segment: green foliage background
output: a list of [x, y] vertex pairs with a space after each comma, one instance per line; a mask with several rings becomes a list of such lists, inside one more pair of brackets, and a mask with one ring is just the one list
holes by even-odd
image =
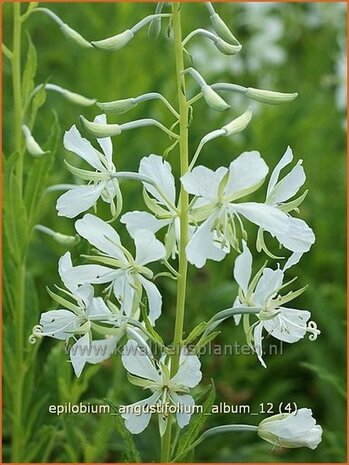
[[[299, 407], [310, 407], [324, 430], [323, 441], [316, 451], [306, 449], [273, 451], [271, 446], [248, 433], [230, 434], [211, 439], [197, 448], [195, 460], [203, 462], [336, 462], [345, 461], [346, 432], [345, 427], [346, 410], [345, 255], [345, 155], [344, 107], [335, 102], [344, 78], [335, 69], [345, 36], [345, 4], [325, 4], [285, 3], [254, 10], [247, 3], [217, 4], [217, 10], [244, 45], [240, 57], [219, 57], [211, 43], [191, 46], [194, 63], [209, 82], [231, 82], [249, 86], [301, 93], [294, 103], [276, 107], [257, 105], [252, 123], [241, 136], [216, 140], [205, 148], [200, 161], [213, 168], [227, 164], [244, 150], [257, 149], [272, 168], [290, 144], [296, 159], [303, 158], [309, 193], [301, 208], [301, 215], [314, 229], [318, 240], [299, 265], [290, 270], [289, 277], [298, 276], [299, 288], [309, 282], [309, 290], [294, 303], [296, 307], [310, 310], [322, 333], [314, 344], [307, 339], [291, 346], [283, 346], [283, 355], [267, 356], [267, 370], [261, 367], [255, 356], [203, 356], [204, 385], [214, 378], [217, 394], [216, 403], [247, 404], [257, 413], [260, 403], [272, 402], [276, 409], [280, 402], [296, 402]], [[69, 402], [90, 402], [107, 397], [117, 404], [126, 404], [140, 399], [143, 393], [129, 385], [119, 359], [115, 357], [100, 366], [90, 366], [79, 380], [74, 379], [70, 365], [59, 342], [45, 339], [36, 348], [32, 382], [28, 387], [27, 431], [28, 437], [24, 458], [28, 461], [79, 462], [122, 462], [125, 456], [125, 449], [112, 417], [105, 415], [69, 415], [57, 417], [48, 413], [48, 405]], [[171, 42], [164, 31], [158, 41], [147, 39], [145, 29], [126, 47], [112, 54], [80, 49], [66, 40], [49, 18], [37, 12], [25, 24], [38, 52], [37, 84], [49, 80], [83, 95], [107, 101], [158, 90], [175, 103], [174, 65]], [[40, 5], [50, 8], [89, 40], [98, 40], [124, 30], [154, 10], [153, 5], [144, 3], [67, 4], [54, 3]], [[236, 287], [232, 279], [233, 254], [220, 263], [211, 263], [203, 270], [192, 269], [189, 276], [186, 325], [188, 332], [196, 324], [231, 304], [235, 297]], [[58, 282], [56, 265], [65, 248], [36, 232], [30, 249], [26, 309], [26, 336], [30, 335], [32, 325], [38, 321], [40, 312], [53, 307], [44, 287]], [[162, 154], [169, 144], [168, 138], [156, 129], [147, 128], [124, 134], [114, 139], [115, 160], [119, 170], [136, 170], [142, 157], [151, 153]], [[49, 93], [40, 113], [33, 132], [39, 143], [46, 143], [53, 121], [52, 111], [56, 113], [63, 132], [75, 123], [82, 112], [89, 120], [98, 113], [97, 108], [79, 108], [62, 99], [58, 94]], [[189, 144], [193, 151], [203, 135], [229, 121], [246, 108], [247, 101], [232, 98], [232, 109], [222, 115], [206, 108], [203, 102], [195, 104]], [[12, 98], [10, 65], [3, 59], [3, 129], [5, 158], [12, 152]], [[157, 326], [167, 343], [171, 342], [174, 318], [175, 284], [162, 278], [160, 285], [164, 298], [163, 316]], [[40, 209], [40, 222], [61, 232], [73, 234], [73, 221], [56, 217], [55, 204], [57, 194], [46, 194]], [[168, 126], [174, 122], [160, 104], [150, 102], [139, 106], [128, 114], [109, 120], [121, 122], [144, 117], [155, 117]], [[209, 25], [208, 15], [202, 4], [184, 4], [183, 11], [185, 32]], [[154, 453], [159, 450], [155, 420], [151, 427], [135, 439], [144, 461], [155, 460]], [[73, 181], [65, 169], [63, 159], [72, 157], [64, 151], [61, 137], [49, 184]], [[137, 183], [123, 183], [125, 209], [144, 209], [141, 192]], [[226, 423], [256, 423], [264, 417], [244, 414], [210, 416], [207, 425], [214, 426]], [[215, 344], [244, 343], [243, 331], [227, 321]], [[7, 462], [11, 431], [11, 414], [6, 389], [4, 395], [4, 458]], [[12, 6], [6, 2], [3, 6], [3, 35], [5, 44], [11, 46]], [[275, 23], [284, 31], [273, 43], [252, 41], [253, 36], [271, 37]], [[16, 326], [11, 326], [5, 307], [4, 324], [9, 329], [3, 343], [10, 345]], [[275, 46], [286, 55], [282, 62], [269, 61], [268, 54]], [[178, 154], [175, 149], [168, 158], [178, 174]], [[71, 250], [76, 262], [86, 245], [80, 244]], [[127, 244], [129, 240], [120, 223], [116, 227]], [[26, 54], [27, 41], [23, 36], [23, 60]], [[4, 359], [4, 372], [12, 369]], [[259, 257], [256, 266], [262, 263], [265, 257]], [[26, 164], [34, 162], [28, 154]], [[28, 352], [35, 349], [28, 344]], [[251, 245], [254, 237], [251, 229]]]

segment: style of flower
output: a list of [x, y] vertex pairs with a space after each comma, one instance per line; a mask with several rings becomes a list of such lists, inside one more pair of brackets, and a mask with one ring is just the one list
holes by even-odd
[[231, 163], [229, 169], [220, 166], [215, 172], [203, 166], [195, 167], [192, 171], [185, 174], [181, 179], [184, 189], [189, 193], [197, 197], [190, 212], [192, 218], [198, 222], [203, 221], [193, 234], [186, 248], [187, 257], [189, 262], [200, 268], [204, 265], [207, 259], [221, 261], [230, 250], [230, 246], [238, 250], [238, 242], [236, 224], [236, 219], [244, 235], [245, 231], [240, 216], [244, 217], [275, 236], [286, 235], [289, 228], [287, 215], [279, 209], [269, 205], [253, 202], [237, 203], [236, 201], [256, 191], [262, 184], [268, 172], [268, 167], [257, 151], [243, 153]]
[[[68, 342], [70, 338], [76, 339], [76, 336], [81, 336], [72, 346], [70, 350], [70, 358], [76, 375], [79, 377], [83, 369], [86, 362], [94, 364], [102, 361], [108, 358], [114, 351], [118, 341], [122, 337], [123, 333], [118, 334], [104, 339], [92, 341], [91, 328], [94, 323], [98, 322], [110, 324], [114, 326], [116, 319], [101, 297], [94, 297], [94, 290], [92, 286], [86, 283], [81, 286], [74, 285], [67, 277], [67, 273], [72, 269], [72, 263], [70, 253], [68, 252], [60, 258], [58, 270], [61, 278], [65, 286], [69, 291], [61, 290], [76, 302], [74, 303], [51, 292], [50, 293], [55, 300], [65, 308], [56, 309], [42, 313], [39, 324], [34, 327], [30, 341], [35, 342], [36, 338], [46, 336], [54, 338]], [[112, 328], [109, 332], [113, 333]]]
[[[73, 218], [95, 205], [99, 198], [110, 205], [111, 214], [114, 218], [118, 216], [122, 207], [122, 197], [118, 181], [114, 176], [116, 171], [112, 158], [112, 143], [110, 137], [96, 139], [103, 152], [96, 150], [89, 141], [82, 137], [75, 125], [64, 134], [64, 147], [68, 150], [73, 152], [88, 163], [96, 171], [91, 171], [77, 168], [72, 166], [67, 163], [68, 168], [75, 176], [84, 180], [88, 181], [88, 185], [79, 185], [69, 190], [59, 197], [56, 207], [59, 216], [64, 216], [69, 218]], [[106, 122], [105, 114], [96, 116], [94, 122], [102, 124]]]
[[[315, 241], [315, 237], [313, 232], [305, 222], [304, 220], [292, 217], [289, 213], [294, 210], [298, 211], [298, 207], [305, 197], [307, 192], [295, 199], [291, 200], [297, 193], [306, 180], [306, 178], [302, 164], [302, 160], [299, 160], [293, 168], [283, 179], [279, 180], [281, 170], [291, 163], [293, 159], [293, 153], [289, 146], [285, 153], [275, 168], [271, 175], [267, 190], [267, 194], [265, 204], [275, 207], [286, 213], [289, 220], [289, 227], [286, 233], [277, 233], [276, 238], [288, 249], [297, 254], [302, 254], [308, 251]], [[263, 229], [259, 230], [257, 242], [257, 247], [259, 250], [263, 249], [268, 252], [264, 242], [263, 233]]]
[[154, 234], [148, 230], [140, 229], [134, 235], [134, 239], [136, 251], [135, 258], [121, 245], [120, 238], [117, 232], [108, 224], [94, 215], [87, 214], [81, 219], [75, 222], [75, 226], [79, 235], [84, 238], [92, 245], [98, 249], [98, 255], [88, 257], [92, 260], [103, 264], [91, 264], [75, 266], [68, 273], [69, 280], [76, 285], [85, 283], [98, 284], [111, 283], [107, 290], [112, 291], [120, 304], [122, 313], [128, 316], [133, 316], [138, 310], [144, 288], [148, 299], [149, 313], [149, 319], [152, 325], [161, 314], [162, 298], [160, 293], [154, 283], [150, 281], [153, 277], [153, 272], [144, 265], [163, 259], [165, 255], [165, 248], [161, 242], [155, 238]]
[[[308, 321], [311, 315], [309, 311], [289, 308], [283, 305], [300, 295], [306, 289], [303, 288], [297, 291], [292, 291], [283, 296], [279, 295], [279, 291], [289, 283], [283, 284], [284, 275], [284, 271], [280, 269], [274, 270], [265, 267], [260, 270], [255, 277], [251, 280], [252, 270], [252, 255], [245, 242], [243, 242], [243, 252], [236, 258], [234, 266], [234, 277], [239, 286], [238, 296], [233, 307], [244, 305], [259, 309], [258, 317], [258, 321], [250, 325], [250, 315], [244, 315], [244, 326], [248, 342], [254, 349], [262, 365], [266, 367], [265, 363], [262, 357], [263, 353], [262, 344], [262, 334], [264, 329], [274, 337], [284, 342], [293, 343], [299, 341], [308, 332], [310, 333], [309, 340], [315, 340], [320, 332], [317, 328], [315, 322]], [[235, 318], [237, 324], [240, 318]]]
[[148, 426], [152, 413], [159, 411], [159, 427], [161, 436], [165, 432], [167, 424], [166, 405], [175, 405], [178, 426], [182, 428], [189, 423], [195, 401], [189, 393], [190, 389], [198, 385], [202, 377], [200, 361], [196, 355], [192, 355], [184, 348], [181, 353], [178, 371], [174, 376], [170, 376], [170, 367], [165, 364], [163, 359], [157, 362], [147, 353], [139, 347], [135, 341], [129, 340], [124, 349], [122, 357], [122, 362], [129, 375], [130, 382], [145, 389], [152, 390], [152, 395], [145, 399], [124, 407], [125, 412], [119, 412], [125, 420], [125, 425], [132, 434], [139, 434]]
[[258, 434], [261, 438], [274, 445], [280, 447], [290, 448], [307, 447], [311, 449], [315, 449], [321, 441], [323, 431], [321, 426], [316, 424], [316, 420], [312, 417], [312, 410], [307, 408], [302, 408], [293, 413], [275, 415], [265, 419], [259, 424], [258, 430]]
[[157, 186], [157, 188], [148, 182], [143, 182], [144, 189], [143, 196], [147, 206], [153, 214], [146, 212], [136, 211], [125, 213], [121, 218], [121, 222], [125, 224], [128, 231], [133, 238], [138, 229], [146, 229], [154, 233], [158, 232], [161, 228], [167, 227], [166, 235], [165, 239], [166, 255], [174, 257], [178, 251], [177, 245], [179, 240], [179, 224], [178, 211], [176, 207], [176, 194], [175, 181], [172, 172], [171, 165], [160, 156], [152, 154], [141, 160], [139, 168], [139, 174], [148, 178]]

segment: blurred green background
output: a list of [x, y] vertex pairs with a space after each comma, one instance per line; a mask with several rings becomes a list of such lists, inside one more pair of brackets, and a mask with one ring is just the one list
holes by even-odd
[[[240, 56], [223, 57], [210, 42], [196, 38], [188, 46], [194, 65], [209, 83], [226, 82], [300, 94], [294, 103], [275, 107], [255, 103], [253, 122], [241, 135], [212, 142], [202, 152], [201, 163], [213, 168], [227, 164], [244, 150], [258, 150], [272, 169], [290, 144], [297, 159], [303, 159], [309, 193], [301, 208], [301, 215], [314, 229], [317, 239], [316, 243], [300, 264], [289, 271], [289, 277], [299, 276], [298, 287], [309, 284], [308, 290], [294, 304], [296, 308], [310, 310], [322, 333], [315, 344], [306, 339], [296, 344], [283, 347], [283, 355], [266, 356], [268, 370], [261, 367], [255, 356], [202, 356], [204, 385], [215, 379], [218, 402], [248, 405], [257, 412], [260, 403], [296, 402], [299, 407], [310, 407], [324, 430], [323, 441], [315, 451], [305, 449], [273, 450], [270, 445], [247, 433], [229, 434], [213, 438], [197, 448], [195, 462], [346, 462], [346, 333], [345, 329], [346, 235], [345, 209], [346, 149], [346, 3], [234, 3], [216, 4], [216, 8], [243, 45]], [[29, 445], [44, 438], [43, 445], [31, 461], [72, 462], [119, 462], [123, 460], [123, 445], [110, 416], [82, 415], [56, 417], [48, 413], [48, 405], [67, 402], [88, 401], [110, 397], [117, 403], [128, 404], [144, 397], [143, 393], [128, 384], [119, 359], [115, 357], [100, 366], [87, 368], [79, 381], [74, 379], [67, 357], [58, 341], [43, 340], [37, 353], [34, 389], [30, 403], [38, 408]], [[161, 92], [172, 102], [176, 102], [174, 74], [173, 46], [166, 34], [166, 24], [158, 40], [149, 40], [145, 29], [125, 48], [110, 54], [92, 50], [82, 50], [64, 38], [55, 24], [46, 16], [36, 13], [24, 24], [38, 52], [37, 84], [47, 80], [100, 101], [109, 101], [153, 91]], [[54, 3], [41, 5], [51, 9], [89, 40], [103, 39], [122, 31], [155, 10], [151, 3]], [[186, 321], [186, 330], [234, 302], [236, 290], [232, 277], [234, 253], [220, 263], [211, 262], [202, 270], [191, 269], [189, 276]], [[40, 312], [53, 307], [44, 287], [58, 282], [56, 262], [66, 249], [38, 233], [34, 237], [29, 259], [29, 268], [35, 282], [28, 310], [28, 337], [32, 326], [38, 321]], [[141, 158], [151, 153], [162, 154], [170, 144], [168, 138], [154, 127], [123, 134], [113, 140], [115, 159], [118, 170], [136, 170]], [[79, 113], [91, 120], [98, 112], [97, 107], [79, 108], [62, 99], [58, 94], [49, 93], [34, 128], [34, 135], [40, 143], [45, 143], [56, 111], [63, 132], [78, 121]], [[229, 121], [246, 109], [248, 101], [226, 95], [232, 105], [232, 109], [223, 114], [214, 112], [201, 102], [194, 105], [194, 119], [190, 129], [190, 149], [194, 150], [203, 135]], [[12, 152], [12, 111], [11, 70], [6, 59], [3, 63], [3, 145], [5, 156]], [[166, 341], [170, 344], [173, 331], [176, 291], [174, 282], [161, 278], [158, 283], [164, 296], [163, 315], [157, 326]], [[57, 194], [49, 193], [43, 203], [41, 223], [61, 232], [73, 234], [73, 221], [57, 217], [55, 209]], [[148, 102], [111, 121], [122, 122], [152, 116], [169, 126], [174, 122], [160, 103]], [[209, 17], [203, 4], [188, 4], [182, 6], [184, 34], [198, 27], [209, 27]], [[159, 460], [153, 455], [159, 448], [156, 422], [152, 421], [151, 427], [135, 438], [144, 461]], [[50, 183], [54, 184], [74, 181], [64, 167], [64, 157], [76, 161], [76, 157], [67, 154], [60, 143]], [[140, 187], [135, 183], [123, 183], [125, 210], [144, 209]], [[233, 415], [212, 415], [207, 424], [211, 427], [226, 423], [258, 423], [264, 416]], [[227, 321], [215, 344], [244, 343], [243, 331]], [[5, 44], [11, 46], [12, 5], [6, 2], [3, 6], [3, 37]], [[71, 251], [76, 263], [87, 245], [81, 243]], [[178, 175], [178, 153], [175, 149], [168, 157]], [[130, 242], [121, 224], [116, 221], [115, 226], [126, 244]], [[5, 426], [4, 450], [5, 462], [10, 432]], [[195, 95], [195, 85], [188, 79], [189, 94]], [[4, 422], [10, 421], [11, 413], [6, 410], [6, 392]], [[257, 256], [256, 269], [264, 260], [265, 256]], [[23, 60], [28, 44], [23, 36]], [[254, 231], [252, 227], [249, 243], [254, 244]], [[100, 208], [101, 215], [108, 220], [108, 212]], [[261, 188], [258, 200], [263, 200], [265, 190]]]

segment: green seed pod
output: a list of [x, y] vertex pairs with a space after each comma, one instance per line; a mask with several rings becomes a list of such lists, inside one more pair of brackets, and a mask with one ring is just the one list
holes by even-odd
[[103, 112], [109, 114], [122, 114], [127, 112], [137, 106], [133, 98], [127, 98], [129, 99], [125, 99], [108, 102], [97, 102], [97, 106], [102, 109]]
[[296, 99], [299, 93], [283, 93], [271, 91], [252, 88], [249, 87], [245, 95], [254, 100], [264, 103], [274, 105], [290, 102]]
[[201, 87], [201, 89], [202, 95], [209, 107], [213, 108], [215, 110], [220, 111], [224, 111], [231, 107], [208, 85], [206, 84]]
[[61, 25], [61, 30], [66, 37], [70, 40], [84, 48], [92, 48], [92, 46], [90, 42], [89, 42], [85, 39], [76, 31], [66, 24]]
[[123, 32], [114, 36], [103, 40], [97, 41], [93, 41], [91, 42], [93, 46], [101, 50], [109, 51], [113, 51], [119, 49], [123, 47], [134, 37], [134, 33], [130, 30], [127, 30]]
[[83, 128], [86, 132], [94, 137], [99, 138], [112, 137], [110, 136], [120, 135], [121, 131], [120, 125], [116, 124], [103, 124], [91, 122], [89, 121], [81, 115], [80, 118], [81, 124]]

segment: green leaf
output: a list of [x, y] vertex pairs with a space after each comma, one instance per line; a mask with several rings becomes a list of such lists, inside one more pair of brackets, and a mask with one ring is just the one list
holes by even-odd
[[22, 81], [22, 97], [24, 102], [26, 102], [34, 88], [35, 83], [34, 79], [36, 74], [37, 66], [37, 56], [35, 47], [32, 42], [30, 35], [27, 32], [28, 43], [28, 47], [25, 67], [24, 69]]
[[204, 402], [202, 411], [194, 416], [194, 414], [188, 426], [181, 435], [178, 442], [178, 446], [176, 452], [176, 458], [172, 461], [176, 462], [181, 461], [185, 462], [185, 459], [188, 455], [190, 447], [196, 440], [200, 434], [201, 431], [207, 420], [211, 414], [213, 404], [214, 404], [216, 394], [214, 385], [213, 380], [210, 389]]
[[36, 119], [37, 113], [39, 109], [43, 106], [46, 100], [46, 94], [45, 85], [43, 84], [41, 88], [36, 92], [32, 99], [30, 112], [27, 113], [31, 115], [29, 116], [28, 126], [31, 130], [33, 126]]
[[199, 337], [205, 330], [207, 326], [207, 323], [205, 322], [200, 322], [189, 334], [186, 339], [185, 342], [187, 344], [191, 343], [193, 341]]
[[118, 432], [123, 439], [125, 448], [126, 460], [131, 463], [141, 463], [141, 458], [136, 446], [132, 435], [127, 429], [124, 424], [124, 422], [120, 415], [118, 411], [118, 407], [114, 403], [107, 399], [103, 400], [113, 409], [114, 413], [113, 415], [115, 419], [116, 423], [116, 428]]

